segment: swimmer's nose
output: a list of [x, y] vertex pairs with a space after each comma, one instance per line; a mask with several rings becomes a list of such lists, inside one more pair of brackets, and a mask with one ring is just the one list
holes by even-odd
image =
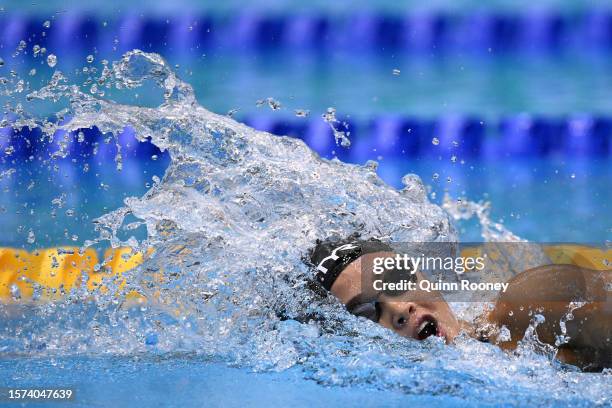
[[411, 302], [402, 302], [402, 307], [398, 310], [393, 313], [392, 318], [392, 323], [394, 328], [399, 331], [405, 330], [411, 326], [411, 320], [413, 324], [416, 319], [416, 304]]

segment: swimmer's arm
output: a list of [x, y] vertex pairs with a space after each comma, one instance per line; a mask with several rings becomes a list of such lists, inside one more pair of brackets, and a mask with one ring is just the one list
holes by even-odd
[[[558, 335], [562, 334], [561, 320], [566, 320], [566, 335], [570, 337], [569, 342], [563, 346], [559, 357], [568, 362], [576, 364], [593, 362], [587, 360], [602, 360], [597, 355], [601, 352], [612, 355], [612, 308], [604, 287], [610, 281], [610, 272], [593, 271], [570, 265], [549, 265], [528, 270], [514, 277], [509, 283], [508, 290], [498, 298], [494, 308], [488, 315], [488, 320], [500, 327], [504, 324], [510, 331], [512, 340], [498, 343], [502, 348], [511, 349], [516, 347], [518, 341], [522, 339], [526, 330], [536, 314], [544, 316], [545, 322], [539, 325], [536, 332], [540, 341], [554, 345]], [[588, 299], [595, 300], [573, 310], [574, 319], [567, 319], [571, 301], [576, 301]], [[576, 352], [571, 354], [568, 350]]]

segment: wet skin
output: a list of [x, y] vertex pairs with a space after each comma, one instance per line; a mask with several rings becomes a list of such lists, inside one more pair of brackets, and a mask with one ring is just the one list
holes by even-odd
[[[383, 326], [403, 336], [422, 340], [425, 334], [432, 334], [444, 338], [448, 344], [456, 337], [460, 330], [461, 325], [440, 293], [429, 293], [416, 290], [399, 297], [391, 297], [383, 295], [376, 296], [373, 291], [367, 292], [372, 286], [367, 279], [374, 275], [362, 276], [362, 262], [368, 262], [375, 257], [385, 257], [395, 255], [389, 252], [380, 252], [365, 255], [350, 263], [337, 278], [331, 288], [331, 292], [343, 302], [351, 312], [369, 318], [367, 308], [360, 309], [355, 306], [376, 298], [379, 308], [376, 321]], [[425, 322], [434, 322], [436, 327], [432, 330], [423, 331]], [[366, 287], [362, 291], [362, 277]], [[423, 278], [418, 271], [417, 278]]]
[[[554, 345], [558, 335], [562, 333], [561, 320], [565, 321], [566, 331], [569, 341], [559, 347], [557, 356], [560, 360], [588, 370], [597, 370], [607, 367], [612, 367], [612, 292], [608, 288], [612, 288], [612, 272], [591, 270], [571, 265], [548, 265], [528, 270], [519, 274], [510, 280], [508, 290], [497, 299], [494, 309], [485, 316], [487, 320], [500, 328], [503, 324], [511, 330], [512, 340], [498, 343], [503, 349], [514, 349], [532, 320], [534, 313], [540, 313], [546, 320], [537, 327], [537, 334], [540, 341], [547, 344]], [[570, 301], [582, 299], [584, 303], [574, 305], [570, 308]], [[574, 309], [571, 313], [574, 318], [568, 319], [570, 309]]]
[[[612, 367], [612, 292], [605, 290], [606, 285], [612, 285], [612, 273], [608, 271], [595, 271], [570, 265], [548, 265], [524, 271], [510, 280], [508, 290], [499, 296], [493, 309], [482, 314], [479, 324], [499, 329], [504, 326], [510, 331], [511, 339], [507, 341], [498, 340], [498, 331], [490, 329], [484, 339], [481, 331], [474, 324], [458, 320], [440, 293], [416, 291], [409, 291], [399, 296], [392, 297], [374, 292], [371, 284], [374, 274], [362, 275], [362, 270], [369, 272], [372, 258], [394, 256], [389, 251], [365, 255], [349, 264], [338, 277], [331, 288], [331, 292], [344, 304], [351, 313], [371, 319], [402, 336], [422, 340], [432, 335], [443, 337], [448, 344], [462, 331], [474, 337], [495, 343], [504, 349], [514, 349], [523, 337], [535, 314], [542, 314], [546, 320], [535, 329], [540, 342], [554, 345], [558, 335], [562, 333], [560, 321], [565, 318], [569, 342], [560, 346], [556, 357], [562, 361], [590, 370]], [[573, 311], [573, 319], [567, 320], [570, 302], [577, 299], [591, 300]], [[417, 270], [416, 279], [424, 279]]]

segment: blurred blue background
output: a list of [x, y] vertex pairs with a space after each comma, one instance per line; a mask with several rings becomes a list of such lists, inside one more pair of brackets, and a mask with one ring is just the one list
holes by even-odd
[[[210, 110], [273, 133], [299, 137], [322, 156], [356, 163], [377, 160], [381, 178], [399, 188], [403, 174], [418, 173], [429, 187], [432, 201], [440, 202], [446, 192], [452, 197], [491, 201], [493, 219], [502, 221], [515, 233], [529, 240], [599, 242], [611, 239], [612, 121], [612, 1], [469, 1], [430, 1], [326, 2], [262, 1], [246, 6], [240, 2], [70, 2], [48, 1], [43, 3], [3, 2], [0, 13], [0, 77], [24, 79], [26, 90], [40, 88], [58, 68], [76, 83], [86, 83], [91, 67], [102, 68], [104, 60], [113, 61], [132, 48], [159, 53], [172, 64], [182, 78], [193, 85], [200, 103]], [[120, 173], [114, 164], [115, 146], [95, 130], [85, 130], [86, 143], [76, 143], [77, 135], [68, 135], [72, 154], [48, 164], [49, 146], [39, 145], [36, 130], [13, 132], [7, 125], [0, 134], [0, 244], [27, 248], [65, 244], [79, 244], [96, 236], [91, 220], [119, 206], [126, 196], [144, 194], [154, 175], [162, 176], [169, 159], [150, 144], [137, 143], [131, 134], [121, 135], [122, 150], [127, 153]], [[330, 127], [320, 116], [330, 107], [337, 109], [337, 129], [350, 132], [351, 148], [336, 145]], [[123, 102], [154, 106], [160, 102], [160, 95], [144, 90], [137, 95], [105, 95]], [[479, 230], [473, 222], [461, 226], [463, 240], [479, 240]], [[56, 112], [57, 106], [35, 106], [41, 117]], [[46, 62], [49, 54], [57, 55], [57, 65], [51, 69]], [[271, 109], [268, 97], [280, 103], [280, 109]]]

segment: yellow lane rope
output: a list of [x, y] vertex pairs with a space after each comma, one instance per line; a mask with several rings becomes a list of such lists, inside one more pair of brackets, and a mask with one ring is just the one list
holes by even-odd
[[[0, 302], [25, 301], [32, 299], [35, 286], [41, 287], [40, 300], [50, 300], [57, 299], [74, 289], [83, 282], [83, 275], [87, 274], [86, 286], [89, 291], [99, 290], [104, 292], [110, 279], [121, 279], [122, 274], [142, 264], [145, 258], [152, 250], [145, 255], [125, 247], [105, 250], [101, 263], [97, 253], [93, 248], [89, 248], [81, 252], [78, 247], [60, 247], [36, 250], [31, 252], [19, 249], [0, 248]], [[599, 248], [582, 245], [565, 244], [544, 246], [544, 252], [555, 264], [573, 264], [595, 270], [610, 270], [612, 263], [612, 250], [603, 250]], [[128, 297], [139, 300], [143, 299], [140, 294], [133, 292]], [[476, 249], [471, 248], [461, 255], [468, 256]], [[119, 280], [119, 289], [123, 288], [125, 281]]]

